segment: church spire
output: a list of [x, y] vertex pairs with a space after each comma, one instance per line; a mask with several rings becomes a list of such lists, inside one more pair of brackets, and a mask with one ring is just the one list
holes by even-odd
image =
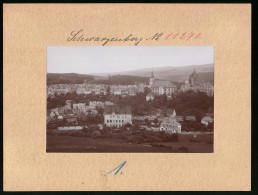
[[196, 72], [194, 67], [193, 75], [196, 75]]
[[152, 69], [151, 78], [154, 78], [154, 74]]

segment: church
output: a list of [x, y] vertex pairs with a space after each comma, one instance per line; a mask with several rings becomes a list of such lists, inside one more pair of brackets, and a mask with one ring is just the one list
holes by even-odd
[[214, 87], [212, 82], [206, 82], [202, 80], [199, 79], [197, 74], [194, 68], [194, 71], [190, 74], [189, 79], [185, 81], [185, 84], [181, 86], [181, 91], [187, 91], [192, 90], [196, 92], [198, 91], [206, 93], [209, 96], [213, 96], [214, 92]]
[[155, 79], [153, 71], [152, 71], [149, 83], [149, 87], [151, 90], [153, 95], [162, 95], [166, 94], [167, 96], [171, 96], [172, 94], [173, 93], [177, 91], [177, 87], [172, 83], [170, 81], [164, 80], [157, 80]]

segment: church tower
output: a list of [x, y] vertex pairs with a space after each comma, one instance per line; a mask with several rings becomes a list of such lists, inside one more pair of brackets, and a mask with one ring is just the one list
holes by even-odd
[[153, 71], [152, 71], [149, 83], [150, 88], [154, 83], [155, 79], [154, 76]]
[[197, 79], [197, 74], [195, 70], [195, 68], [192, 74], [191, 74], [189, 78], [189, 82], [193, 85], [196, 83]]

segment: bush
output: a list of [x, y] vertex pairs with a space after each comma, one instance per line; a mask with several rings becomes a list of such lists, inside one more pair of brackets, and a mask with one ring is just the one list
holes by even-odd
[[62, 131], [58, 131], [57, 134], [57, 135], [62, 136], [63, 134], [63, 132]]
[[100, 131], [95, 130], [95, 131], [92, 132], [91, 137], [94, 138], [100, 137], [101, 134]]
[[168, 149], [173, 150], [173, 147], [171, 146], [167, 146], [167, 148], [170, 148]]
[[193, 139], [189, 139], [189, 142], [195, 142], [199, 143], [200, 141], [201, 140]]
[[162, 138], [163, 141], [173, 142], [177, 142], [179, 137], [178, 138], [178, 134], [173, 134], [171, 135], [163, 136], [163, 140]]
[[159, 142], [163, 141], [159, 138], [152, 135], [150, 135], [146, 138], [147, 142], [153, 142], [151, 143], [155, 142]]
[[188, 148], [183, 146], [183, 147], [178, 148], [178, 151], [181, 152], [188, 152], [189, 151]]
[[47, 131], [47, 135], [52, 135], [52, 132], [51, 131]]
[[213, 141], [208, 141], [205, 143], [209, 144], [213, 144]]
[[165, 146], [161, 144], [154, 143], [150, 145], [153, 147], [165, 147]]

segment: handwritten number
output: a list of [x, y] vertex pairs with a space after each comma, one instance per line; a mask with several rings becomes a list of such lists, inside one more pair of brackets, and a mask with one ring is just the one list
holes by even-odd
[[[125, 161], [117, 167], [110, 171], [110, 172], [106, 173], [109, 174], [114, 171], [117, 170], [114, 174], [115, 176], [121, 169], [125, 164], [127, 161]], [[122, 171], [121, 174], [122, 174]], [[118, 170], [117, 170], [118, 169]]]

